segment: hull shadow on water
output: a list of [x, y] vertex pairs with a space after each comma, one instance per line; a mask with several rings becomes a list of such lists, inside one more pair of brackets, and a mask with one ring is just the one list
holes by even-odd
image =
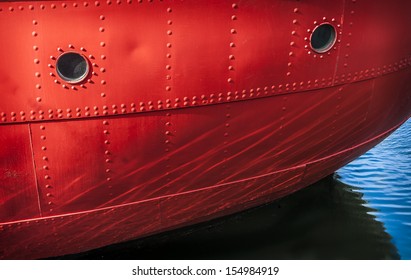
[[397, 249], [392, 243], [391, 236], [386, 232], [383, 224], [375, 219], [371, 213], [376, 211], [366, 206], [361, 193], [355, 192], [356, 188], [342, 183], [334, 175], [326, 178], [321, 181], [278, 201], [229, 216], [204, 223], [145, 238], [109, 246], [79, 254], [64, 256], [57, 259], [400, 259]]

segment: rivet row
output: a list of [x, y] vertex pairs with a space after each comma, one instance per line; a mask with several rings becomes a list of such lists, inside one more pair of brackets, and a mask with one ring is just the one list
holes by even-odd
[[[69, 7], [76, 8], [88, 8], [93, 6], [100, 7], [105, 4], [105, 5], [109, 6], [113, 4], [121, 5], [123, 3], [131, 4], [136, 3], [140, 4], [144, 2], [143, 0], [122, 0], [124, 1], [118, 0], [109, 0], [105, 1], [103, 0], [101, 1], [94, 1], [94, 3], [91, 1], [85, 1], [81, 3], [81, 1], [75, 2], [71, 4], [64, 2], [60, 4], [53, 3], [45, 5], [46, 4], [35, 5], [31, 4], [26, 6], [22, 5], [14, 6], [9, 6], [7, 10], [9, 12], [14, 12], [18, 10], [21, 11], [32, 11], [39, 10], [43, 11], [50, 10], [65, 9]], [[153, 3], [153, 0], [146, 0], [145, 2], [149, 3]], [[4, 8], [0, 8], [0, 12], [4, 12], [7, 11], [2, 9]], [[159, 0], [160, 2], [163, 0]]]
[[[372, 68], [354, 72], [355, 73], [344, 73], [333, 78], [331, 77], [295, 82], [273, 85], [267, 85], [261, 88], [247, 89], [232, 92], [222, 93], [214, 93], [207, 95], [177, 98], [173, 99], [167, 98], [165, 100], [151, 101], [141, 101], [137, 103], [114, 105], [104, 105], [101, 109], [97, 106], [86, 106], [83, 108], [67, 108], [65, 114], [61, 108], [41, 110], [37, 111], [32, 110], [27, 113], [23, 111], [17, 112], [13, 111], [9, 113], [0, 110], [0, 123], [17, 122], [36, 121], [57, 119], [89, 117], [104, 115], [113, 115], [151, 111], [159, 109], [168, 109], [201, 105], [205, 105], [254, 98], [261, 96], [281, 94], [333, 86], [353, 82], [375, 78], [406, 69], [411, 68], [411, 56], [397, 62], [379, 67]], [[36, 101], [41, 102], [42, 98], [37, 96]]]

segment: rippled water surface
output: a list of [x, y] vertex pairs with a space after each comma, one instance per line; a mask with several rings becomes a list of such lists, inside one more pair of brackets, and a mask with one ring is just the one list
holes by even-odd
[[411, 259], [411, 119], [392, 135], [372, 150], [325, 179], [294, 194], [269, 204], [240, 213], [198, 225], [165, 233], [151, 237], [115, 245], [75, 255], [60, 257], [64, 259], [401, 259]]
[[386, 230], [392, 237], [392, 242], [397, 247], [401, 257], [407, 259], [411, 259], [411, 119], [388, 138], [371, 150], [362, 156], [338, 171], [341, 182], [358, 187], [357, 192], [363, 194], [363, 198], [366, 202], [366, 206], [373, 209], [370, 214], [383, 224]]

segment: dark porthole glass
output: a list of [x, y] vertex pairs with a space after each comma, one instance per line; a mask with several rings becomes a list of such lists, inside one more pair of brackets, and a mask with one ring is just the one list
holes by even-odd
[[330, 24], [326, 23], [318, 26], [314, 29], [312, 34], [311, 37], [310, 43], [313, 50], [318, 53], [323, 53], [328, 51], [334, 46], [336, 39], [336, 31], [334, 27]]
[[61, 55], [58, 59], [56, 65], [57, 72], [61, 79], [69, 83], [77, 83], [83, 81], [87, 76], [89, 72], [89, 65], [85, 57], [80, 54], [73, 52], [68, 52]]

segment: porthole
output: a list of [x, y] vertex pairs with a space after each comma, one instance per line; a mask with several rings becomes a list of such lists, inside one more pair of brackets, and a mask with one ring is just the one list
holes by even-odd
[[325, 23], [316, 27], [313, 31], [310, 39], [310, 43], [311, 47], [315, 52], [320, 53], [324, 53], [330, 50], [334, 45], [336, 41], [336, 31], [333, 25], [326, 23]]
[[66, 52], [60, 56], [57, 60], [56, 66], [57, 72], [60, 78], [69, 83], [78, 83], [84, 80], [87, 76], [89, 72], [89, 65], [87, 59], [83, 55], [73, 52]]

